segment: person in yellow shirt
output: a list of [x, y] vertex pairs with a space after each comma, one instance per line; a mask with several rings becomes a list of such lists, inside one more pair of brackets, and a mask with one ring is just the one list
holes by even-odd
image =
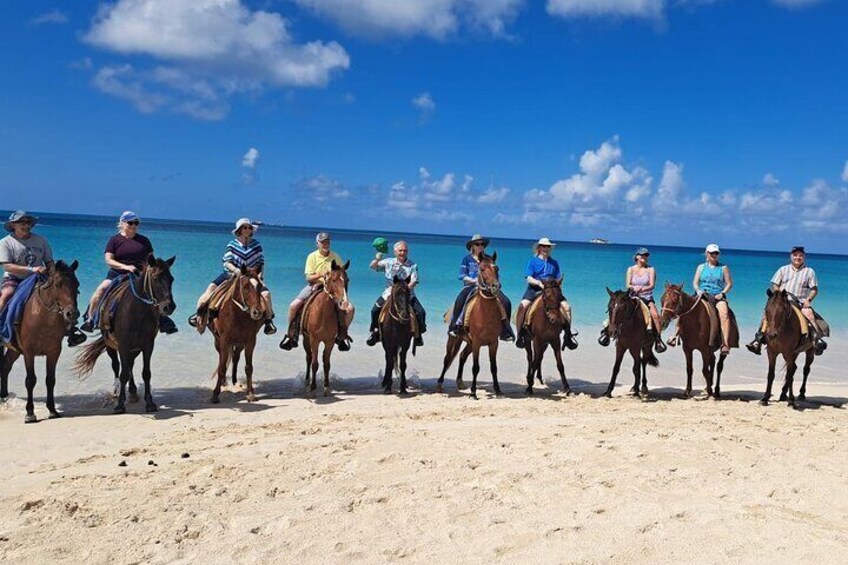
[[[281, 349], [290, 350], [297, 347], [299, 324], [295, 322], [304, 303], [315, 290], [321, 286], [321, 281], [324, 275], [331, 270], [333, 261], [341, 267], [343, 262], [340, 256], [330, 249], [331, 241], [330, 235], [324, 231], [316, 235], [316, 250], [307, 256], [304, 270], [306, 285], [290, 304], [288, 314], [289, 328], [287, 333], [279, 344]], [[339, 331], [335, 342], [340, 351], [348, 351], [352, 340], [348, 334], [348, 329], [353, 319], [355, 310], [354, 305], [348, 302], [348, 307], [339, 318]]]

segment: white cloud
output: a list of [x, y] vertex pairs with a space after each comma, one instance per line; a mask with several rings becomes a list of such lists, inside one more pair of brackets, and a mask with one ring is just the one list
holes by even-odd
[[848, 161], [846, 161], [846, 162], [841, 175], [841, 180], [845, 182], [848, 182]]
[[66, 14], [57, 9], [51, 11], [40, 15], [30, 20], [30, 25], [59, 24], [57, 25], [67, 24], [69, 20]]
[[351, 190], [338, 180], [322, 175], [316, 175], [316, 176], [304, 178], [292, 184], [298, 193], [303, 195], [307, 195], [314, 201], [321, 203], [328, 203], [331, 205], [334, 201], [341, 200], [345, 200], [351, 197]]
[[258, 161], [260, 157], [259, 151], [255, 148], [251, 147], [246, 153], [243, 157], [242, 162], [242, 167], [250, 168], [251, 169], [255, 168]]
[[478, 203], [485, 204], [499, 203], [504, 201], [510, 195], [510, 189], [506, 187], [493, 187], [488, 188], [488, 189], [478, 196], [477, 201]]
[[629, 17], [657, 19], [662, 17], [665, 5], [665, 0], [547, 0], [547, 12], [551, 15], [565, 18], [588, 17]]
[[[101, 7], [91, 28], [83, 38], [86, 42], [106, 50], [125, 55], [147, 55], [156, 61], [154, 68], [137, 70], [127, 65], [114, 65], [107, 70], [109, 84], [103, 89], [103, 77], [94, 84], [103, 91], [132, 101], [137, 108], [164, 108], [205, 119], [221, 119], [228, 110], [227, 99], [235, 93], [260, 91], [265, 88], [325, 86], [333, 73], [349, 68], [350, 61], [345, 49], [335, 42], [296, 43], [290, 35], [287, 21], [277, 13], [250, 10], [238, 0], [119, 0]], [[157, 99], [156, 104], [144, 104], [127, 91], [142, 92]]]
[[411, 100], [412, 105], [420, 111], [419, 119], [422, 123], [427, 121], [435, 114], [436, 108], [436, 104], [429, 92], [423, 92]]
[[304, 0], [294, 0], [297, 4], [332, 22], [352, 34], [373, 38], [392, 37], [406, 38], [420, 36], [441, 40], [457, 35], [464, 28], [497, 36], [507, 36], [506, 29], [515, 18], [525, 0]]
[[780, 180], [776, 176], [771, 173], [765, 173], [762, 183], [764, 186], [771, 187], [775, 187], [780, 184]]
[[678, 206], [678, 200], [684, 188], [683, 173], [683, 165], [669, 161], [665, 161], [662, 178], [655, 197], [654, 196], [653, 205], [654, 210], [661, 211], [670, 212]]

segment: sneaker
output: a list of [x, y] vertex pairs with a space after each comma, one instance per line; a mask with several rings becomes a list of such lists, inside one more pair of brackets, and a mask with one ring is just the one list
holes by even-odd
[[83, 343], [87, 340], [87, 336], [81, 331], [77, 328], [72, 328], [67, 335], [67, 342], [69, 347], [74, 347], [79, 345]]
[[89, 319], [90, 320], [85, 320], [83, 324], [81, 325], [79, 329], [83, 331], [88, 333], [92, 333], [95, 331], [93, 325], [93, 321]]
[[515, 337], [510, 326], [504, 326], [501, 331], [500, 340], [507, 342], [515, 342]]
[[453, 337], [457, 337], [459, 332], [459, 327], [456, 325], [451, 325], [448, 331], [448, 335], [452, 336]]
[[565, 334], [563, 342], [562, 349], [568, 348], [570, 350], [575, 350], [578, 346], [578, 344], [574, 337], [575, 334]]
[[277, 331], [277, 329], [272, 320], [269, 319], [264, 322], [264, 334], [267, 335], [274, 335]]
[[366, 341], [367, 346], [373, 346], [377, 344], [380, 340], [380, 335], [378, 330], [372, 330], [369, 336]]
[[597, 341], [601, 346], [606, 347], [609, 345], [611, 340], [609, 332], [607, 328], [601, 329], [600, 335]]
[[745, 347], [751, 352], [759, 356], [761, 353], [762, 344], [757, 339], [745, 345], [747, 346]]
[[527, 344], [527, 338], [526, 333], [523, 329], [519, 331], [517, 339], [515, 343], [516, 347], [520, 349], [524, 349]]
[[297, 338], [292, 338], [290, 335], [286, 334], [279, 344], [279, 347], [284, 350], [288, 351], [298, 346]]
[[814, 341], [815, 355], [822, 355], [827, 348], [827, 343], [823, 339], [819, 338]]
[[350, 342], [351, 341], [350, 337], [344, 337], [338, 336], [335, 341], [337, 346], [340, 351], [349, 351], [351, 347]]
[[188, 324], [192, 327], [196, 328], [199, 322], [198, 317], [199, 319], [199, 315], [197, 313], [193, 313], [188, 319]]
[[654, 348], [657, 353], [662, 353], [666, 351], [667, 347], [665, 343], [663, 343], [661, 339], [657, 339], [655, 342]]
[[414, 343], [416, 347], [420, 347], [424, 346], [423, 337], [419, 335], [414, 338]]

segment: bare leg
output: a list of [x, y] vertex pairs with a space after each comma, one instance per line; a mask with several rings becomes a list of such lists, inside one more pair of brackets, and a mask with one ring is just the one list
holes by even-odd
[[722, 342], [721, 353], [726, 354], [730, 351], [728, 339], [729, 339], [731, 328], [731, 324], [727, 302], [722, 301], [717, 303], [716, 307], [719, 315], [722, 334]]
[[96, 309], [104, 293], [111, 283], [112, 282], [108, 280], [104, 280], [98, 285], [89, 301], [88, 310], [89, 319], [93, 316]]
[[198, 311], [207, 303], [214, 291], [217, 287], [214, 283], [210, 283], [204, 292], [198, 299], [196, 308]]

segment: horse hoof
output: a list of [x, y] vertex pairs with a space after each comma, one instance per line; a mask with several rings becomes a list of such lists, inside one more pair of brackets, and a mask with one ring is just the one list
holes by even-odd
[[131, 403], [136, 403], [139, 401], [139, 397], [137, 393], [130, 393], [129, 396], [128, 401]]
[[328, 387], [324, 387], [323, 392], [324, 397], [329, 397], [331, 394], [331, 389]]
[[383, 390], [384, 394], [390, 395], [392, 393], [391, 386], [386, 386], [388, 387], [384, 387]]
[[48, 419], [54, 419], [61, 418], [63, 415], [57, 411], [53, 410], [55, 411], [51, 411], [48, 417]]
[[806, 400], [806, 396], [803, 392], [796, 397], [798, 399], [796, 400], [804, 401]]
[[788, 398], [786, 394], [781, 394], [779, 398], [779, 401], [783, 402], [788, 400]]
[[638, 395], [639, 391], [637, 387], [633, 386], [629, 391], [630, 394], [634, 395]]
[[504, 394], [500, 391], [502, 390], [497, 389], [496, 391], [495, 389], [495, 394], [496, 398], [503, 398]]
[[403, 396], [407, 396], [409, 394], [407, 389], [406, 388], [402, 388], [399, 392], [399, 395]]
[[769, 404], [769, 403], [768, 399], [764, 399], [766, 398], [762, 399], [759, 402], [761, 406], [768, 406]]
[[477, 400], [478, 400], [478, 398], [476, 392], [472, 392], [470, 396], [472, 399]]
[[613, 391], [609, 390], [605, 392], [603, 396], [610, 399], [612, 398], [612, 392]]
[[533, 395], [533, 391], [534, 392], [532, 387], [527, 387], [525, 390], [526, 395], [531, 396]]
[[246, 399], [248, 403], [252, 403], [256, 402], [256, 398], [254, 394], [248, 394], [246, 397]]
[[721, 400], [722, 398], [721, 393], [720, 393], [717, 391], [715, 391], [712, 396], [713, 399], [717, 401]]
[[147, 413], [157, 412], [158, 410], [158, 406], [154, 403], [151, 403], [147, 404], [145, 409]]
[[457, 379], [456, 385], [458, 390], [464, 390], [468, 387], [467, 386], [462, 379]]
[[220, 399], [218, 396], [214, 396], [210, 399], [210, 403], [214, 404], [218, 404], [220, 403]]
[[27, 414], [25, 417], [25, 422], [26, 424], [35, 423], [38, 421], [37, 417], [33, 414]]
[[569, 396], [573, 393], [572, 392], [570, 388], [564, 388], [562, 391], [562, 392], [565, 396]]
[[443, 387], [441, 384], [437, 384], [435, 390], [436, 393], [442, 393], [443, 391]]
[[646, 397], [649, 395], [649, 391], [648, 388], [645, 387], [640, 390], [640, 394], [642, 397]]
[[118, 405], [120, 406], [116, 406], [113, 410], [113, 413], [118, 414], [124, 414], [126, 411], [126, 407], [122, 405]]

